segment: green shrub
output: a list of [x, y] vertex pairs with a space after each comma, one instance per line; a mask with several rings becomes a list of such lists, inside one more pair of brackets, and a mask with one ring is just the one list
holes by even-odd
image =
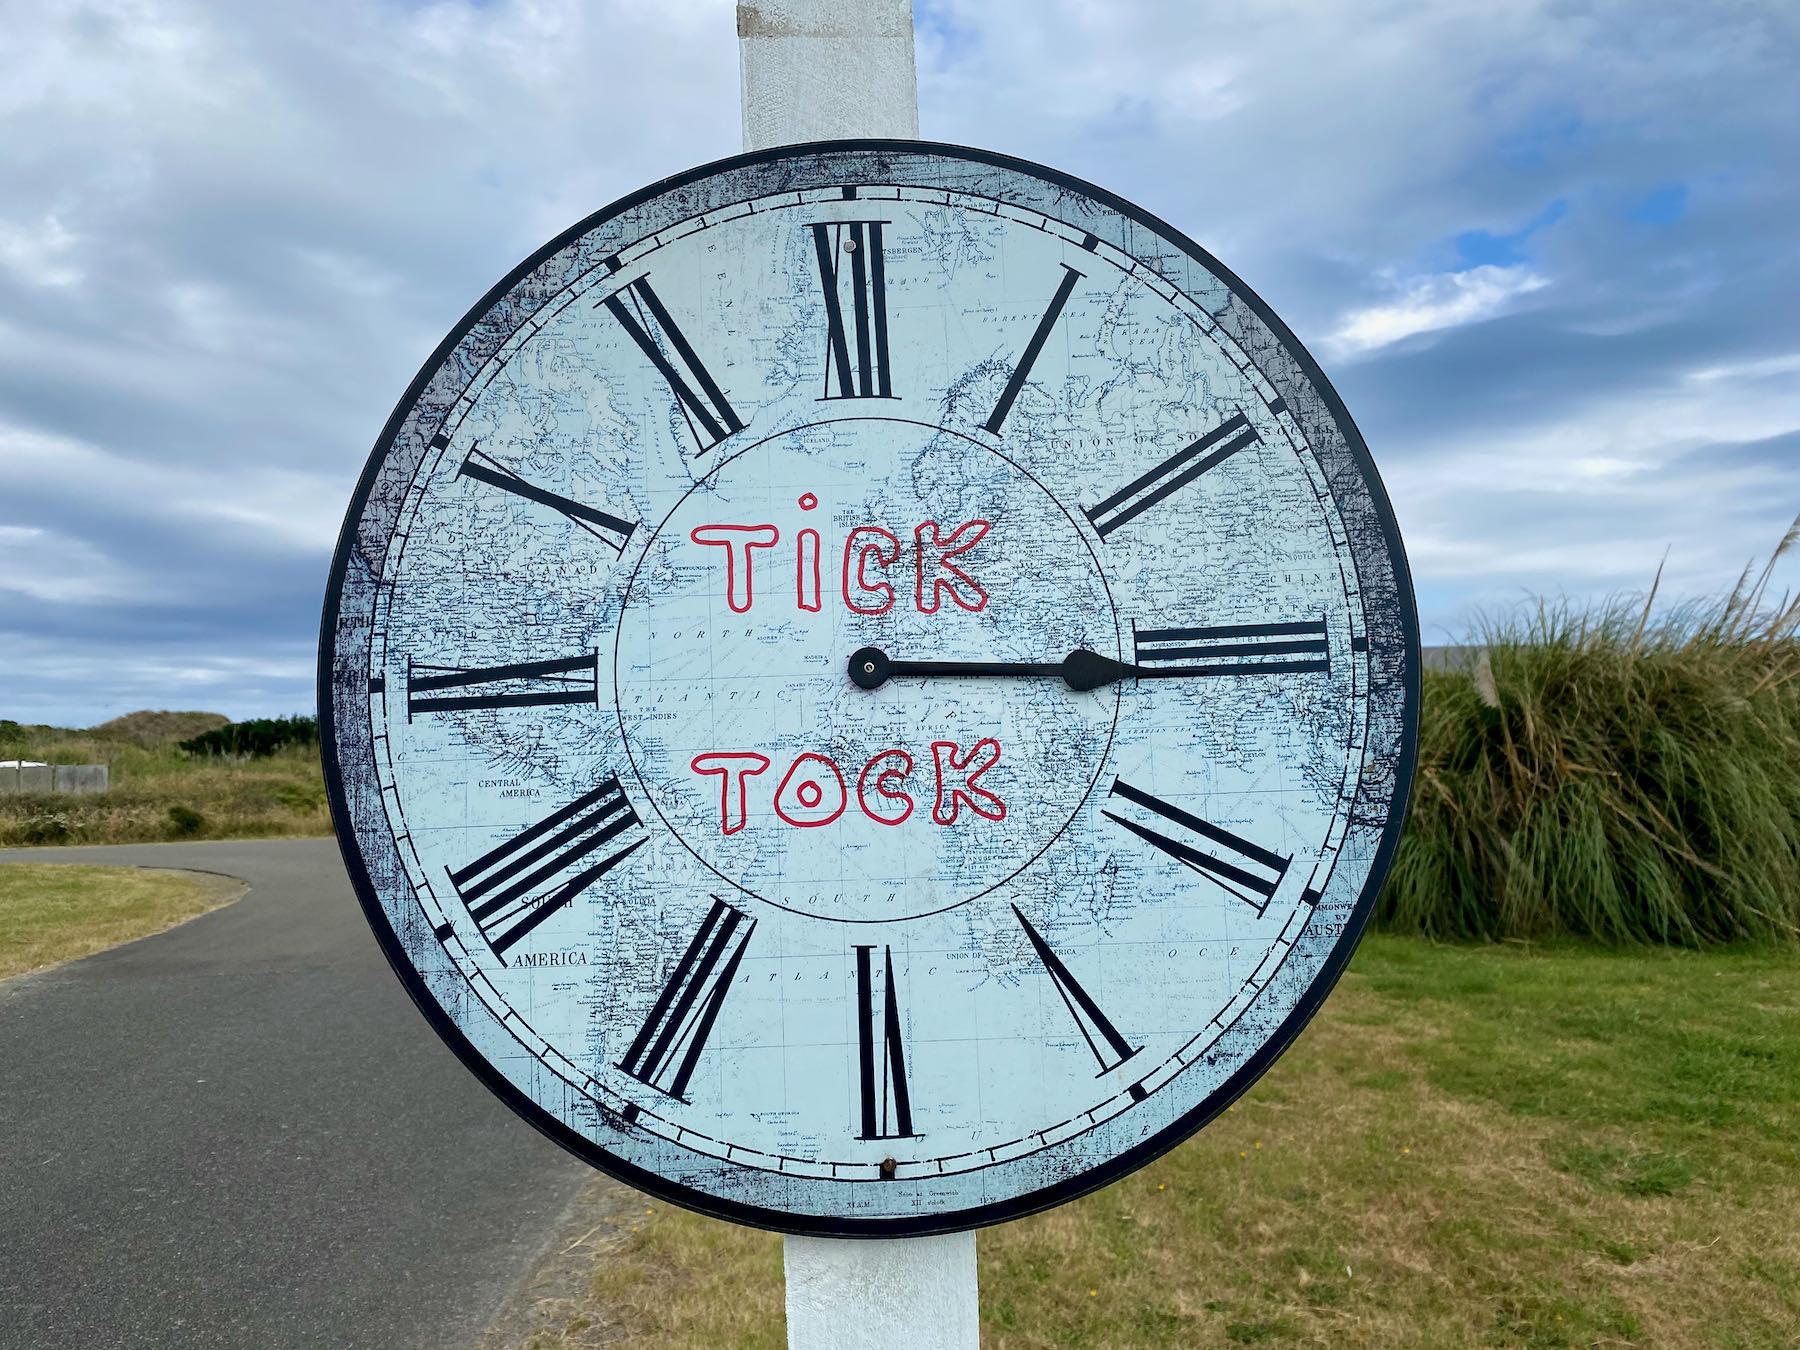
[[167, 811], [168, 820], [178, 834], [191, 836], [198, 833], [205, 828], [206, 822], [205, 817], [199, 812], [185, 805], [176, 804], [170, 806]]
[[1493, 625], [1485, 634], [1485, 664], [1425, 675], [1418, 770], [1409, 818], [1376, 918], [1386, 928], [1454, 939], [1527, 939], [1568, 933], [1607, 941], [1699, 945], [1745, 940], [1792, 941], [1800, 929], [1800, 599], [1764, 604], [1771, 569], [1800, 535], [1799, 520], [1758, 576], [1745, 575], [1726, 599], [1652, 617], [1656, 586], [1642, 603], [1615, 602], [1587, 613], [1546, 605], [1529, 621]]
[[271, 788], [271, 796], [280, 805], [297, 812], [311, 812], [324, 804], [326, 797], [323, 783], [280, 783]]
[[319, 737], [316, 718], [299, 716], [285, 718], [255, 719], [225, 725], [180, 743], [180, 748], [192, 755], [228, 755], [244, 757], [264, 757], [272, 755], [288, 746], [316, 744]]
[[24, 821], [19, 832], [23, 842], [28, 845], [39, 844], [58, 844], [67, 841], [74, 831], [68, 815], [60, 813], [46, 813], [30, 816]]

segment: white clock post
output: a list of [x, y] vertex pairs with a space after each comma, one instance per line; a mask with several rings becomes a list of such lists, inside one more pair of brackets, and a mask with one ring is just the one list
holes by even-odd
[[[736, 7], [741, 59], [744, 150], [836, 138], [917, 138], [918, 123], [911, 0], [761, 0]], [[935, 1237], [867, 1240], [789, 1236], [785, 1239], [786, 1309], [790, 1350], [975, 1350], [979, 1343], [975, 1237], [972, 1231]]]

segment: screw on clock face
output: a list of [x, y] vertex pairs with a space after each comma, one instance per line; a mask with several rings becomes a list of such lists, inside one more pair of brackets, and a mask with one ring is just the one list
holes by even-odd
[[861, 688], [874, 690], [896, 676], [979, 677], [1060, 677], [1075, 691], [1089, 691], [1126, 678], [1148, 678], [1163, 674], [1108, 658], [1087, 649], [1076, 649], [1060, 662], [976, 662], [916, 660], [895, 660], [878, 648], [866, 647], [852, 654], [847, 667], [851, 680]]

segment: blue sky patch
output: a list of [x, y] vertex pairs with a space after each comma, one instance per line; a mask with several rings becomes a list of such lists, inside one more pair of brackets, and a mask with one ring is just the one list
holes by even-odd
[[1558, 198], [1550, 203], [1520, 229], [1504, 234], [1496, 234], [1486, 230], [1466, 231], [1454, 237], [1457, 264], [1452, 270], [1460, 271], [1486, 265], [1513, 266], [1530, 260], [1530, 253], [1526, 246], [1534, 235], [1560, 221], [1567, 213], [1568, 206], [1566, 198]]
[[1629, 213], [1631, 220], [1639, 224], [1659, 226], [1671, 225], [1687, 214], [1689, 191], [1685, 184], [1672, 183], [1659, 186]]

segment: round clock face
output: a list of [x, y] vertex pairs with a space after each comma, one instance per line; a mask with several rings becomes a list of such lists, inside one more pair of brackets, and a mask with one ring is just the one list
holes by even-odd
[[1244, 286], [1183, 236], [1100, 190], [1017, 160], [923, 143], [845, 142], [746, 156], [667, 181], [586, 221], [527, 262], [473, 311], [414, 381], [371, 458], [344, 529], [326, 613], [320, 689], [335, 818], [365, 907], [394, 964], [442, 1036], [522, 1115], [582, 1156], [641, 1187], [715, 1214], [799, 1232], [906, 1235], [989, 1223], [1069, 1198], [1150, 1159], [1216, 1114], [1268, 1066], [1318, 1004], [1353, 947], [1393, 849], [1410, 776], [1417, 700], [1416, 622], [1397, 530], [1361, 439], [1310, 357]]

